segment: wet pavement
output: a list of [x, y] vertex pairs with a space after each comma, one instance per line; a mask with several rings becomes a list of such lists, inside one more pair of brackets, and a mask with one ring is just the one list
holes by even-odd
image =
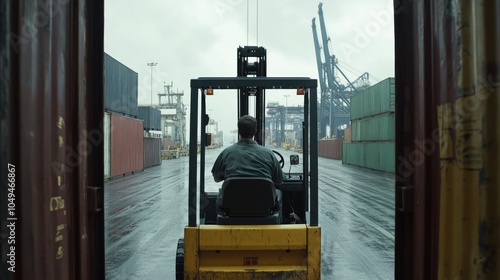
[[[183, 230], [187, 222], [188, 156], [178, 159], [164, 160], [162, 165], [105, 182], [106, 262], [106, 279], [175, 279], [175, 256], [177, 240], [183, 236]], [[319, 222], [322, 229], [322, 279], [394, 279], [394, 175], [345, 165], [339, 160], [319, 158]], [[205, 177], [207, 191], [216, 191], [220, 185], [213, 182], [209, 171], [221, 149], [207, 150], [206, 156], [207, 170]], [[287, 160], [292, 152], [278, 149]], [[292, 171], [301, 169], [293, 166]], [[288, 165], [283, 170], [288, 171]]]

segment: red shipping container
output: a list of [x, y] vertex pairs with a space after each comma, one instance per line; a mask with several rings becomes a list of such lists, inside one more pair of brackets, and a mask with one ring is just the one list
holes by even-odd
[[340, 139], [328, 139], [324, 140], [319, 140], [318, 143], [318, 156], [323, 157], [334, 159], [342, 159], [342, 145], [343, 141]]
[[143, 121], [114, 114], [111, 114], [111, 177], [128, 173], [139, 170], [143, 170], [144, 166], [144, 158], [143, 149], [144, 145], [143, 130]]

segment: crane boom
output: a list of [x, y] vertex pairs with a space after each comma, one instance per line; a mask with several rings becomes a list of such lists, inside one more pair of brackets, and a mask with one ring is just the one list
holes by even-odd
[[325, 65], [327, 76], [328, 87], [333, 90], [335, 86], [334, 79], [335, 81], [334, 74], [332, 64], [330, 63], [331, 57], [328, 45], [328, 38], [325, 25], [322, 7], [322, 3], [319, 3], [318, 7], [318, 11], [320, 27], [323, 46], [324, 57], [325, 59]]
[[[320, 137], [330, 136], [326, 132], [326, 127], [330, 126], [333, 135], [337, 135], [337, 128], [343, 125], [349, 124], [350, 114], [350, 97], [359, 92], [359, 88], [354, 85], [339, 67], [335, 55], [330, 54], [329, 43], [329, 39], [326, 31], [326, 27], [322, 7], [322, 3], [319, 3], [318, 8], [319, 21], [321, 34], [322, 43], [320, 44], [318, 35], [316, 28], [315, 17], [312, 21], [313, 37], [318, 71], [321, 90], [321, 101], [319, 111], [319, 129]], [[347, 82], [347, 86], [340, 83], [336, 76], [336, 69]], [[355, 81], [365, 81], [368, 85], [368, 76], [366, 72], [359, 78]], [[321, 57], [321, 45], [323, 49], [324, 63]]]
[[315, 22], [316, 18], [313, 18], [312, 21], [313, 40], [314, 40], [315, 51], [317, 63], [318, 72], [320, 83], [320, 87], [323, 92], [326, 87], [326, 83], [323, 74], [323, 64], [321, 58], [321, 48], [319, 44], [318, 35], [317, 36], [316, 26]]
[[332, 94], [329, 94], [328, 89], [326, 85], [326, 80], [324, 68], [325, 68], [325, 64], [322, 63], [321, 54], [321, 48], [319, 42], [318, 35], [316, 30], [315, 18], [312, 19], [312, 27], [314, 44], [317, 63], [319, 81], [320, 83], [320, 98], [319, 119], [320, 124], [319, 127], [319, 132], [323, 137], [326, 133], [326, 126], [331, 116], [330, 112], [331, 104], [330, 98]]

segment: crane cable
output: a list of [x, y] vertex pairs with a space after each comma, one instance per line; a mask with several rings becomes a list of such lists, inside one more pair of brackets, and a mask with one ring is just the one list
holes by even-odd
[[245, 45], [248, 45], [249, 39], [249, 0], [247, 0], [247, 44]]
[[[259, 20], [259, 2], [260, 1], [256, 0], [256, 46], [258, 46], [258, 34], [259, 28], [258, 24]], [[249, 44], [249, 0], [247, 0], [247, 47]]]

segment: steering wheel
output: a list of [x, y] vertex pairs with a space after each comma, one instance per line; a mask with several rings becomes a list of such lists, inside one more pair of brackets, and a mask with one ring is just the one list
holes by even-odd
[[279, 161], [281, 168], [283, 168], [285, 163], [284, 158], [278, 151], [274, 150], [272, 150], [273, 152], [279, 156]]

